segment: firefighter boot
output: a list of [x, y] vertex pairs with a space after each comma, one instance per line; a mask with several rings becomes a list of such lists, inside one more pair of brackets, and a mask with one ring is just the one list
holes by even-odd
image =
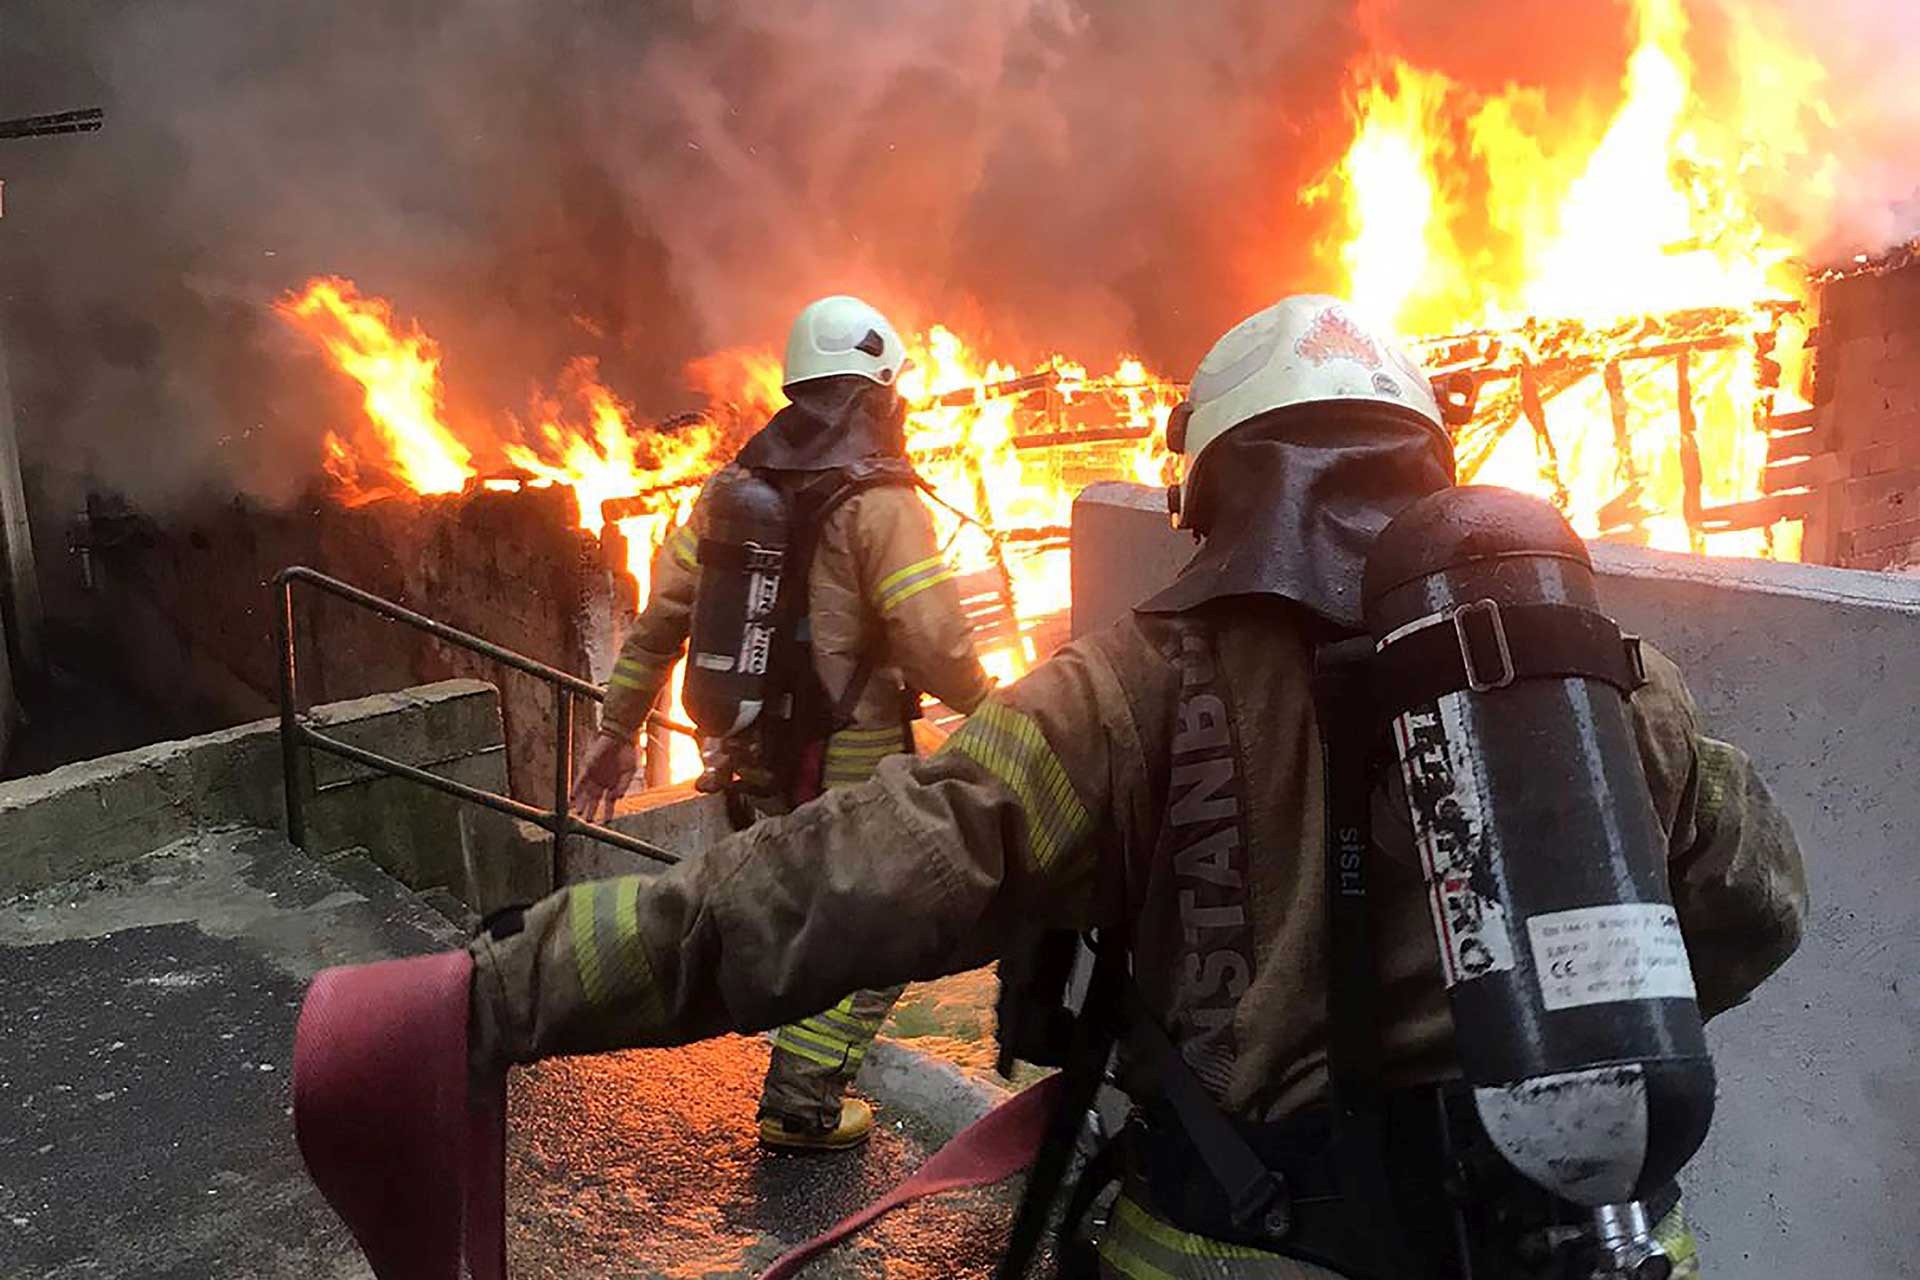
[[760, 1120], [760, 1140], [763, 1145], [773, 1148], [791, 1150], [844, 1150], [864, 1143], [870, 1135], [874, 1120], [871, 1106], [860, 1098], [841, 1100], [838, 1123], [833, 1128], [818, 1128], [803, 1124], [796, 1125], [781, 1116], [763, 1115]]
[[870, 1044], [903, 988], [895, 987], [883, 991], [859, 991], [831, 1009], [776, 1031], [759, 1114], [762, 1142], [772, 1147], [841, 1150], [864, 1141], [872, 1126], [872, 1110], [863, 1101], [842, 1099], [846, 1088], [858, 1072]]

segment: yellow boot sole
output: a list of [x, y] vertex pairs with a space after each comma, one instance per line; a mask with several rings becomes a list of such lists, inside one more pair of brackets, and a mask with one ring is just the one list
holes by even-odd
[[839, 1123], [834, 1129], [826, 1131], [810, 1131], [789, 1129], [780, 1119], [770, 1117], [760, 1120], [760, 1142], [767, 1147], [786, 1150], [830, 1151], [847, 1149], [861, 1144], [869, 1138], [875, 1120], [870, 1105], [856, 1097], [842, 1101]]

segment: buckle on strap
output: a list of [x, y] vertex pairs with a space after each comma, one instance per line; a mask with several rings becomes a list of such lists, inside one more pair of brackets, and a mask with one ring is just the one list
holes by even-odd
[[[1489, 597], [1458, 606], [1449, 617], [1456, 634], [1467, 686], [1470, 690], [1478, 693], [1506, 687], [1513, 683], [1516, 673], [1510, 645], [1499, 605]], [[1485, 614], [1491, 627], [1499, 663], [1498, 674], [1490, 678], [1482, 674], [1476, 663], [1473, 643], [1468, 632], [1468, 619], [1471, 614]]]
[[1620, 637], [1632, 682], [1632, 690], [1637, 690], [1645, 686], [1649, 681], [1641, 637], [1624, 633]]
[[1284, 1174], [1269, 1168], [1259, 1180], [1241, 1189], [1239, 1194], [1229, 1206], [1229, 1213], [1234, 1226], [1247, 1236], [1279, 1241], [1291, 1233], [1293, 1225], [1292, 1199]]

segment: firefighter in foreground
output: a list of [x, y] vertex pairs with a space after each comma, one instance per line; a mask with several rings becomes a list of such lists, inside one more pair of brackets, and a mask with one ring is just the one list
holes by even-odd
[[[890, 758], [870, 780], [753, 827], [660, 877], [577, 885], [495, 923], [473, 942], [466, 1046], [475, 1082], [497, 1080], [508, 1064], [774, 1027], [852, 990], [932, 978], [992, 961], [1039, 925], [1098, 930], [1103, 968], [1129, 1024], [1121, 1075], [1138, 1113], [1098, 1249], [1103, 1271], [1135, 1278], [1688, 1276], [1697, 1266], [1670, 1176], [1698, 1144], [1713, 1091], [1698, 1023], [1737, 1004], [1798, 945], [1805, 880], [1794, 838], [1743, 752], [1706, 736], [1676, 668], [1649, 648], [1637, 657], [1591, 604], [1585, 552], [1553, 513], [1503, 491], [1452, 490], [1452, 448], [1421, 370], [1335, 299], [1294, 296], [1246, 320], [1207, 354], [1169, 431], [1187, 466], [1179, 517], [1205, 544], [1174, 583], [1127, 618], [1077, 642], [983, 704], [931, 759]], [[1354, 641], [1390, 662], [1377, 701], [1393, 713], [1389, 768], [1353, 786], [1352, 746], [1371, 751], [1365, 716], [1328, 715], [1330, 659]], [[1598, 1252], [1576, 1271], [1556, 1270], [1568, 1222]], [[1536, 732], [1554, 716], [1577, 723], [1564, 743]], [[1617, 794], [1596, 810], [1587, 778], [1604, 778]]]
[[[671, 533], [655, 557], [648, 604], [625, 638], [609, 682], [598, 734], [580, 772], [571, 804], [591, 820], [609, 817], [637, 771], [637, 739], [669, 674], [694, 639], [685, 700], [705, 736], [703, 789], [724, 790], [738, 827], [762, 813], [785, 811], [827, 789], [865, 782], [885, 756], [911, 751], [920, 690], [965, 714], [989, 691], [952, 578], [904, 451], [905, 405], [893, 388], [907, 361], [904, 346], [886, 317], [859, 299], [837, 295], [811, 303], [795, 320], [787, 347], [782, 385], [790, 401], [704, 489], [688, 521]], [[820, 1006], [777, 1031], [760, 1112], [762, 1141], [783, 1148], [841, 1148], [865, 1140], [874, 1119], [866, 1102], [841, 1096], [903, 986], [896, 982], [841, 998], [852, 987], [823, 992]], [[784, 548], [786, 593], [776, 568], [746, 563], [745, 546]], [[727, 695], [763, 695], [775, 689], [778, 708]], [[758, 663], [755, 681], [740, 669]]]

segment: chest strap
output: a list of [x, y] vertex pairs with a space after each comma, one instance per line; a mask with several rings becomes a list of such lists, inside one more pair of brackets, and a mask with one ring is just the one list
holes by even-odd
[[1380, 711], [1389, 715], [1460, 690], [1484, 692], [1506, 687], [1518, 681], [1547, 678], [1583, 678], [1604, 681], [1628, 696], [1647, 681], [1639, 638], [1623, 634], [1613, 620], [1590, 608], [1564, 604], [1501, 605], [1484, 599], [1431, 615], [1391, 638], [1375, 657], [1374, 695]]

